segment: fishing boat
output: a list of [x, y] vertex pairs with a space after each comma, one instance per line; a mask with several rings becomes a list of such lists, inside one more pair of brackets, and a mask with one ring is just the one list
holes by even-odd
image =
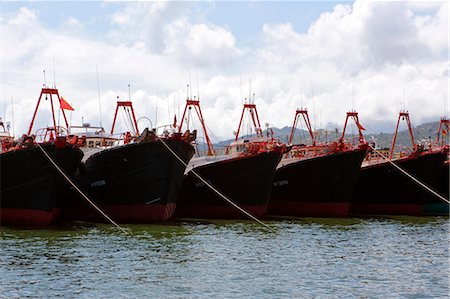
[[2, 146], [1, 148], [1, 152], [5, 151], [12, 146], [12, 143], [14, 142], [14, 138], [15, 137], [11, 136], [9, 129], [9, 123], [5, 123], [1, 117], [0, 118], [0, 142]]
[[[12, 142], [10, 138], [2, 138], [2, 150], [0, 154], [1, 182], [0, 220], [2, 225], [49, 225], [59, 220], [61, 210], [69, 190], [69, 185], [44, 154], [44, 151], [68, 177], [73, 178], [80, 164], [83, 154], [79, 149], [67, 142], [66, 138], [68, 125], [64, 110], [65, 101], [61, 98], [57, 89], [44, 87], [41, 91], [31, 123], [27, 134], [22, 136], [18, 141]], [[41, 100], [45, 96], [46, 101], [49, 97], [51, 107], [53, 126], [37, 130], [35, 134], [31, 133]], [[66, 122], [66, 128], [57, 125], [55, 115], [53, 103], [53, 95], [59, 101], [59, 108]]]
[[[402, 110], [399, 114], [396, 128], [388, 157], [382, 157], [376, 152], [372, 155], [368, 155], [362, 164], [360, 176], [357, 183], [351, 208], [351, 213], [357, 215], [402, 215], [419, 216], [423, 215], [425, 201], [429, 196], [428, 192], [421, 184], [431, 187], [435, 185], [437, 177], [447, 156], [447, 149], [441, 148], [435, 149], [431, 146], [428, 147], [415, 142], [409, 115], [408, 111]], [[396, 154], [395, 147], [399, 125], [401, 120], [405, 120], [407, 124], [412, 146], [410, 149], [401, 151]], [[421, 185], [411, 179], [408, 174], [419, 180]], [[404, 171], [400, 171], [390, 163], [394, 163]]]
[[[214, 149], [206, 129], [205, 122], [201, 111], [199, 99], [187, 99], [183, 115], [180, 130], [183, 126], [186, 117], [188, 127], [193, 108], [194, 109], [202, 127], [207, 148], [205, 154], [197, 151], [197, 155], [189, 163], [178, 200], [178, 204], [176, 212], [177, 217], [195, 218], [236, 219], [246, 217], [243, 213], [226, 201], [207, 185], [196, 177], [193, 172], [195, 172], [203, 178], [219, 192], [247, 212], [257, 217], [263, 217], [266, 213], [276, 166], [279, 162], [282, 154], [286, 151], [286, 147], [273, 138], [264, 138], [262, 132], [255, 104], [251, 103], [244, 104], [238, 130], [235, 137], [235, 141], [221, 150]], [[239, 135], [245, 112], [251, 116], [256, 133], [256, 137], [251, 138], [247, 136], [240, 139]]]
[[[140, 134], [139, 131], [132, 103], [131, 101], [118, 101], [111, 131], [109, 135], [87, 136], [83, 143], [86, 157], [83, 170], [78, 177], [78, 181], [85, 193], [108, 215], [113, 219], [121, 223], [143, 223], [160, 222], [170, 219], [174, 214], [176, 206], [176, 201], [181, 185], [186, 166], [178, 160], [177, 155], [186, 165], [193, 155], [194, 150], [190, 143], [194, 137], [190, 133], [184, 134], [166, 131], [163, 135], [159, 136], [154, 131], [147, 128]], [[92, 207], [79, 198], [76, 200], [72, 200], [65, 216], [67, 220], [99, 221], [105, 221]], [[114, 133], [117, 116], [119, 111], [124, 113], [131, 122], [131, 130], [122, 134], [118, 141], [114, 141]]]
[[350, 141], [344, 139], [348, 120], [353, 119], [358, 127], [362, 128], [358, 118], [358, 113], [354, 111], [348, 112], [341, 138], [337, 141], [333, 142], [317, 143], [309, 118], [308, 111], [303, 108], [296, 111], [291, 133], [288, 144], [293, 144], [294, 134], [300, 117], [304, 120], [310, 136], [311, 145], [294, 144], [290, 152], [285, 155], [278, 165], [276, 170], [268, 212], [268, 215], [306, 217], [348, 217], [353, 191], [360, 172], [360, 167], [368, 149], [368, 145], [360, 131], [358, 139]]
[[[423, 213], [426, 215], [449, 215], [449, 203], [442, 200], [431, 194], [430, 193], [426, 200], [424, 207]], [[445, 199], [449, 200], [449, 156], [447, 155], [446, 159], [443, 164], [440, 171], [436, 181], [435, 190], [438, 194], [442, 195]], [[442, 117], [440, 121], [435, 142], [437, 149], [441, 148], [442, 149], [447, 148], [448, 153], [449, 142], [448, 144], [448, 136], [450, 128], [450, 122], [448, 118]]]

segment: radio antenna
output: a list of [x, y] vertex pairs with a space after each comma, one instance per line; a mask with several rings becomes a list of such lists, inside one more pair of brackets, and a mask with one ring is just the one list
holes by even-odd
[[197, 74], [197, 70], [195, 70], [196, 76], [197, 91], [197, 95], [198, 99], [196, 100], [200, 100], [199, 89], [198, 78]]
[[43, 70], [44, 82], [44, 87], [46, 87], [46, 79], [45, 70]]
[[103, 128], [102, 123], [102, 118], [101, 101], [100, 89], [99, 82], [98, 67], [96, 64], [96, 70], [97, 88], [98, 93], [99, 115], [99, 123], [101, 128]]
[[242, 86], [242, 76], [240, 73], [240, 90], [241, 98], [241, 102], [242, 104], [244, 100]]
[[249, 80], [249, 102], [251, 105], [251, 77]]
[[313, 109], [314, 125], [314, 131], [316, 131], [316, 117], [315, 106], [314, 93], [313, 84], [311, 80], [311, 91], [312, 97]]
[[303, 99], [302, 82], [300, 78], [299, 82], [300, 96], [301, 107], [303, 110]]
[[54, 70], [53, 74], [54, 84], [54, 88], [56, 88], [56, 74], [55, 59], [55, 55], [53, 52], [53, 72]]
[[11, 100], [12, 112], [12, 121], [13, 127], [12, 125], [13, 131], [12, 129], [13, 133], [13, 138], [15, 135], [15, 129], [14, 114], [14, 105], [13, 96], [11, 96]]
[[189, 70], [189, 81], [190, 91], [189, 89], [190, 93], [190, 97], [192, 100], [192, 85], [191, 74], [191, 70]]

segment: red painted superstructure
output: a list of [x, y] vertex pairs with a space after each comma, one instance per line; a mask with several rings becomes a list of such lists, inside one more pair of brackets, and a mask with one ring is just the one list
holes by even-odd
[[268, 213], [272, 215], [307, 217], [346, 217], [348, 214], [352, 195], [359, 173], [360, 166], [368, 148], [368, 145], [360, 131], [357, 141], [345, 141], [345, 133], [349, 119], [354, 121], [359, 130], [363, 129], [359, 121], [357, 112], [353, 111], [347, 113], [343, 132], [339, 140], [329, 143], [317, 143], [306, 109], [297, 109], [296, 111], [290, 138], [290, 143], [294, 142], [294, 134], [300, 115], [306, 124], [311, 141], [310, 145], [302, 145], [293, 144], [290, 152], [286, 154], [279, 164], [276, 172]]
[[[176, 215], [180, 217], [211, 218], [247, 218], [241, 212], [226, 202], [192, 174], [191, 169], [208, 181], [220, 192], [249, 213], [259, 217], [265, 216], [275, 169], [286, 147], [273, 138], [263, 139], [258, 115], [255, 104], [244, 104], [238, 128], [234, 142], [225, 148], [218, 150], [214, 149], [208, 135], [198, 100], [187, 99], [180, 128], [182, 127], [189, 108], [194, 107], [203, 130], [208, 149], [206, 155], [193, 158], [188, 166], [177, 206]], [[244, 115], [247, 110], [249, 111], [257, 136], [252, 138], [246, 137], [239, 139], [239, 134]]]
[[[27, 134], [22, 136], [17, 142], [10, 142], [7, 147], [2, 143], [2, 152], [0, 156], [1, 177], [0, 211], [1, 217], [0, 221], [4, 225], [49, 225], [58, 220], [64, 200], [69, 192], [68, 184], [41, 151], [43, 149], [65, 174], [73, 178], [83, 156], [82, 152], [66, 141], [67, 128], [58, 126], [56, 122], [55, 111], [52, 96], [56, 96], [60, 104], [59, 108], [63, 116], [67, 127], [67, 120], [61, 102], [61, 98], [57, 89], [44, 87], [41, 91]], [[41, 101], [44, 95], [50, 98], [53, 126], [37, 130], [36, 135], [32, 135], [32, 130]], [[39, 137], [42, 141], [37, 143]]]
[[182, 131], [183, 125], [185, 121], [186, 114], [187, 112], [188, 114], [193, 107], [195, 111], [200, 122], [202, 126], [203, 131], [206, 143], [207, 143], [207, 156], [211, 156], [215, 155], [215, 151], [206, 129], [205, 123], [201, 109], [199, 100], [186, 99], [186, 103], [185, 108], [183, 112], [182, 119], [181, 123], [179, 127], [179, 133], [183, 132]]
[[[148, 223], [166, 221], [174, 215], [178, 193], [180, 188], [186, 166], [177, 159], [179, 157], [185, 164], [189, 161], [194, 153], [194, 148], [188, 143], [194, 138], [189, 134], [183, 135], [177, 132], [165, 133], [161, 136], [157, 135], [155, 131], [145, 128], [140, 136], [132, 101], [117, 101], [110, 135], [105, 137], [110, 139], [115, 132], [116, 120], [121, 108], [127, 116], [127, 127], [132, 126], [131, 130], [121, 134], [122, 138], [112, 146], [98, 146], [85, 154], [87, 158], [84, 164], [84, 171], [79, 174], [78, 181], [90, 198], [107, 214], [113, 219], [121, 223]], [[70, 200], [62, 216], [68, 220], [79, 220], [99, 222], [105, 221], [92, 207], [77, 197]], [[177, 156], [177, 158], [167, 149], [166, 144]]]
[[[430, 196], [428, 191], [390, 164], [394, 163], [427, 186], [432, 187], [435, 185], [436, 179], [447, 154], [448, 149], [441, 147], [437, 148], [430, 145], [426, 146], [415, 142], [409, 114], [408, 112], [403, 110], [399, 114], [395, 132], [393, 137], [391, 149], [389, 150], [388, 157], [382, 157], [378, 151], [368, 155], [363, 163], [351, 208], [352, 214], [364, 214], [409, 215], [418, 216], [423, 215], [424, 207], [427, 200]], [[411, 141], [411, 147], [406, 151], [396, 151], [395, 145], [398, 133], [399, 125], [402, 120], [406, 121]]]

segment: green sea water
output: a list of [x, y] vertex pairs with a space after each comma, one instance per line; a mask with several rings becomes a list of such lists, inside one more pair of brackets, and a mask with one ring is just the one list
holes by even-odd
[[129, 235], [125, 236], [109, 225], [81, 223], [48, 229], [26, 229], [2, 227], [0, 243], [0, 298], [32, 297], [47, 298], [229, 298], [449, 298], [449, 223], [447, 217], [431, 217], [423, 218], [397, 217], [392, 218], [344, 219], [285, 219], [266, 221], [275, 230], [269, 231], [250, 221], [179, 221], [156, 225], [125, 225]]

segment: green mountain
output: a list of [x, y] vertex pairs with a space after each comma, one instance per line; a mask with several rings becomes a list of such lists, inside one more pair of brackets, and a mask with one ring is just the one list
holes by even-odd
[[[415, 141], [423, 143], [430, 140], [434, 141], [436, 137], [439, 124], [439, 122], [428, 122], [430, 123], [425, 123], [413, 128], [413, 132]], [[390, 147], [394, 133], [385, 133], [371, 134], [364, 131], [363, 133], [367, 141], [375, 140], [375, 141], [380, 148]], [[321, 129], [316, 132], [318, 141], [332, 141], [340, 138], [342, 132], [337, 129], [333, 131]], [[273, 134], [274, 137], [279, 139], [283, 142], [288, 143], [288, 140], [291, 133], [291, 127], [276, 128], [274, 127], [269, 129], [269, 135]], [[398, 133], [396, 144], [399, 146], [410, 146], [411, 144], [410, 134], [406, 128]], [[294, 143], [300, 143], [309, 144], [311, 139], [310, 139], [309, 134], [306, 130], [296, 129], [294, 136]], [[231, 143], [234, 139], [229, 139], [216, 144], [214, 146], [225, 146]], [[346, 138], [357, 137], [357, 131], [352, 134], [346, 134]], [[264, 136], [267, 136], [267, 130], [263, 131]]]

